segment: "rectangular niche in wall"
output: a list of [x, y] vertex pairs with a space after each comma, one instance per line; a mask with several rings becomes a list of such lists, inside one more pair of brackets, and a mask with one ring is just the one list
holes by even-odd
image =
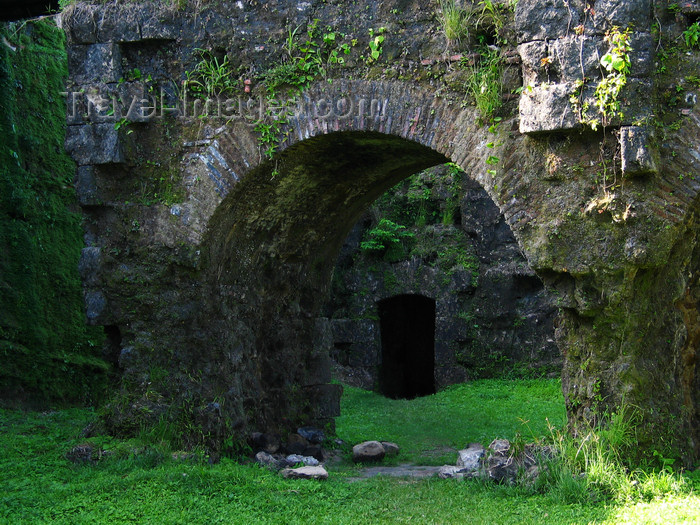
[[379, 374], [379, 389], [382, 394], [391, 398], [404, 398], [409, 399], [435, 393], [434, 367], [435, 363], [435, 300], [419, 295], [406, 294], [387, 298], [378, 303], [381, 336], [382, 358]]

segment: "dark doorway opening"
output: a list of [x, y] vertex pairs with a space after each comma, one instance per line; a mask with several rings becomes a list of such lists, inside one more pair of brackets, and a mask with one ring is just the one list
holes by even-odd
[[0, 0], [0, 20], [5, 21], [15, 21], [27, 18], [31, 18], [40, 16], [53, 14], [59, 11], [59, 0]]
[[381, 338], [382, 360], [379, 369], [379, 389], [383, 395], [396, 399], [401, 398], [410, 399], [435, 393], [434, 367], [435, 363], [435, 300], [419, 295], [399, 295], [378, 302]]

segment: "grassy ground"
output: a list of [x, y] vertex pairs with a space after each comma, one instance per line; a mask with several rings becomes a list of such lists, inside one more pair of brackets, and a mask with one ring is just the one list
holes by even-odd
[[[344, 524], [393, 523], [700, 523], [700, 498], [686, 490], [643, 501], [566, 504], [549, 495], [535, 494], [516, 487], [495, 487], [475, 481], [374, 479], [349, 484], [352, 468], [332, 470], [328, 482], [287, 481], [266, 470], [227, 459], [213, 466], [199, 461], [175, 461], [164, 448], [151, 447], [134, 454], [136, 443], [104, 438], [92, 441], [115, 453], [95, 465], [74, 466], [63, 457], [66, 451], [85, 440], [78, 435], [93, 415], [90, 411], [73, 409], [46, 413], [0, 410], [0, 523], [203, 523], [247, 524], [252, 523], [331, 523]], [[349, 388], [342, 405], [347, 413], [337, 422], [341, 438], [388, 437], [408, 444], [414, 435], [425, 435], [420, 444], [406, 451], [408, 458], [420, 458], [426, 450], [460, 445], [465, 441], [487, 441], [497, 436], [512, 437], [523, 427], [517, 417], [531, 418], [530, 428], [546, 430], [537, 420], [562, 418], [561, 398], [555, 382], [518, 382], [514, 384], [486, 381], [451, 389], [445, 393], [412, 402], [389, 401]], [[549, 404], [545, 392], [553, 393]]]
[[341, 416], [336, 420], [338, 436], [352, 443], [373, 439], [396, 442], [402, 449], [400, 460], [430, 465], [454, 463], [457, 449], [464, 448], [469, 442], [479, 442], [487, 445], [495, 438], [517, 439], [521, 437], [529, 441], [548, 434], [547, 420], [557, 428], [565, 424], [565, 411], [560, 382], [556, 380], [484, 380], [451, 387], [435, 395], [409, 400], [392, 400], [372, 392], [346, 386], [341, 402]]

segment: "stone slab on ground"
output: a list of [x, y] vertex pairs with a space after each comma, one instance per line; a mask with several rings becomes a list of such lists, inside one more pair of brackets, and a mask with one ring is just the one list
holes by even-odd
[[407, 477], [419, 479], [434, 477], [440, 473], [442, 467], [438, 466], [419, 466], [408, 464], [403, 464], [396, 466], [381, 466], [364, 468], [359, 471], [357, 477], [349, 478], [348, 481], [359, 481], [382, 475], [392, 477]]
[[289, 468], [285, 469], [280, 472], [281, 476], [287, 479], [305, 479], [324, 480], [328, 478], [328, 473], [323, 466], [303, 466], [305, 467], [293, 468], [295, 469]]

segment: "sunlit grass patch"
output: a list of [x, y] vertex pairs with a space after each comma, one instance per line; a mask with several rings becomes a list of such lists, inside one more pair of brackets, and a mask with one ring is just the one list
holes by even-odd
[[346, 386], [341, 402], [341, 415], [336, 421], [338, 437], [352, 443], [373, 439], [395, 441], [402, 449], [400, 460], [436, 465], [454, 462], [454, 451], [448, 450], [462, 448], [472, 441], [487, 445], [496, 438], [533, 440], [548, 433], [548, 423], [558, 426], [565, 424], [565, 408], [559, 380], [482, 380], [453, 386], [435, 394], [410, 400], [392, 400], [376, 393]]
[[[288, 481], [263, 468], [226, 458], [210, 466], [202, 454], [183, 460], [173, 458], [169, 450], [131, 440], [108, 437], [84, 438], [81, 430], [96, 416], [91, 411], [75, 409], [44, 413], [0, 410], [0, 524], [73, 523], [233, 524], [324, 524], [467, 523], [471, 524], [700, 523], [700, 501], [690, 488], [700, 484], [700, 474], [676, 474], [669, 472], [615, 472], [601, 463], [599, 472], [590, 473], [598, 482], [611, 472], [628, 485], [625, 498], [590, 499], [591, 492], [575, 471], [561, 472], [564, 482], [579, 483], [572, 490], [580, 496], [572, 498], [543, 487], [496, 485], [478, 480], [420, 480], [377, 478], [351, 483], [346, 480], [354, 475], [352, 467], [329, 467], [330, 477], [326, 482]], [[362, 390], [347, 388], [342, 402], [345, 414], [338, 421], [339, 436], [349, 441], [374, 437], [392, 439], [404, 445], [402, 461], [438, 460], [432, 452], [460, 447], [470, 441], [488, 442], [495, 437], [527, 439], [548, 434], [545, 418], [560, 426], [565, 421], [559, 381], [539, 380], [510, 382], [489, 380], [453, 387], [435, 395], [411, 401], [392, 401]], [[87, 441], [113, 453], [95, 464], [72, 465], [64, 456], [69, 449]], [[444, 453], [445, 462], [454, 463], [455, 452]], [[519, 418], [530, 418], [525, 426]]]

